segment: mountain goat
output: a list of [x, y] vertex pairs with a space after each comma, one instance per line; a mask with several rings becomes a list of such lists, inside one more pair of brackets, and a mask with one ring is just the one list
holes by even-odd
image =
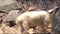
[[[21, 27], [21, 31], [23, 33], [23, 31], [24, 31], [25, 34], [30, 27], [36, 27], [39, 26], [41, 29], [42, 32], [44, 32], [44, 29], [49, 28], [51, 29], [52, 18], [51, 18], [51, 15], [49, 14], [49, 12], [46, 11], [43, 11], [43, 10], [42, 11], [31, 11], [31, 12], [26, 12], [21, 14], [21, 15], [17, 17], [17, 19], [16, 19], [16, 24], [17, 24], [17, 26]], [[24, 30], [23, 30], [24, 29]]]

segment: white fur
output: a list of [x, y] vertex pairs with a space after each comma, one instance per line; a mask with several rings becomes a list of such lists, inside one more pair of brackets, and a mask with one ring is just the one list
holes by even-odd
[[[34, 26], [42, 26], [43, 28], [43, 24], [40, 24], [41, 21], [40, 21], [41, 19], [41, 16], [46, 18], [44, 18], [44, 23], [48, 22], [47, 23], [49, 26], [51, 23], [51, 16], [48, 12], [44, 11], [30, 11], [32, 12], [27, 12], [23, 13], [19, 16], [18, 16], [16, 20], [16, 24], [19, 26], [23, 26], [26, 31], [31, 25]], [[34, 22], [35, 19], [37, 22]], [[39, 21], [38, 19], [39, 19], [40, 19]], [[29, 26], [29, 24], [30, 24], [30, 25]]]

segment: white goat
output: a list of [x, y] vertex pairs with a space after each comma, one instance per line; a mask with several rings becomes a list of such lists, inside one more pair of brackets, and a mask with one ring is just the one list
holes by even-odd
[[20, 28], [21, 26], [21, 32], [23, 28], [24, 28], [23, 32], [24, 30], [25, 34], [30, 27], [37, 27], [38, 26], [43, 29], [41, 30], [44, 31], [45, 26], [47, 28], [51, 28], [51, 21], [52, 23], [51, 19], [52, 21], [51, 16], [47, 11], [42, 11], [44, 10], [40, 11], [34, 11], [22, 13], [21, 15], [17, 17], [16, 22], [16, 23]]

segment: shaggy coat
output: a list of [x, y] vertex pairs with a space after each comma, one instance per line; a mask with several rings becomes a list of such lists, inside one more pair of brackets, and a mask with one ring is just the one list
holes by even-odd
[[31, 27], [35, 27], [39, 26], [41, 29], [41, 31], [44, 31], [44, 28], [51, 28], [51, 21], [52, 23], [51, 19], [52, 21], [51, 16], [49, 13], [45, 11], [30, 11], [32, 12], [27, 12], [23, 13], [17, 17], [16, 22], [16, 23], [20, 28], [21, 26], [21, 32], [23, 28], [25, 29], [22, 31], [26, 31], [25, 32]]

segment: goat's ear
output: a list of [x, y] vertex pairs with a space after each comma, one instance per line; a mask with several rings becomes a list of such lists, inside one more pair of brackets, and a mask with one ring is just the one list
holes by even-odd
[[47, 11], [50, 13], [51, 13], [55, 12], [58, 8], [59, 7], [56, 7]]

